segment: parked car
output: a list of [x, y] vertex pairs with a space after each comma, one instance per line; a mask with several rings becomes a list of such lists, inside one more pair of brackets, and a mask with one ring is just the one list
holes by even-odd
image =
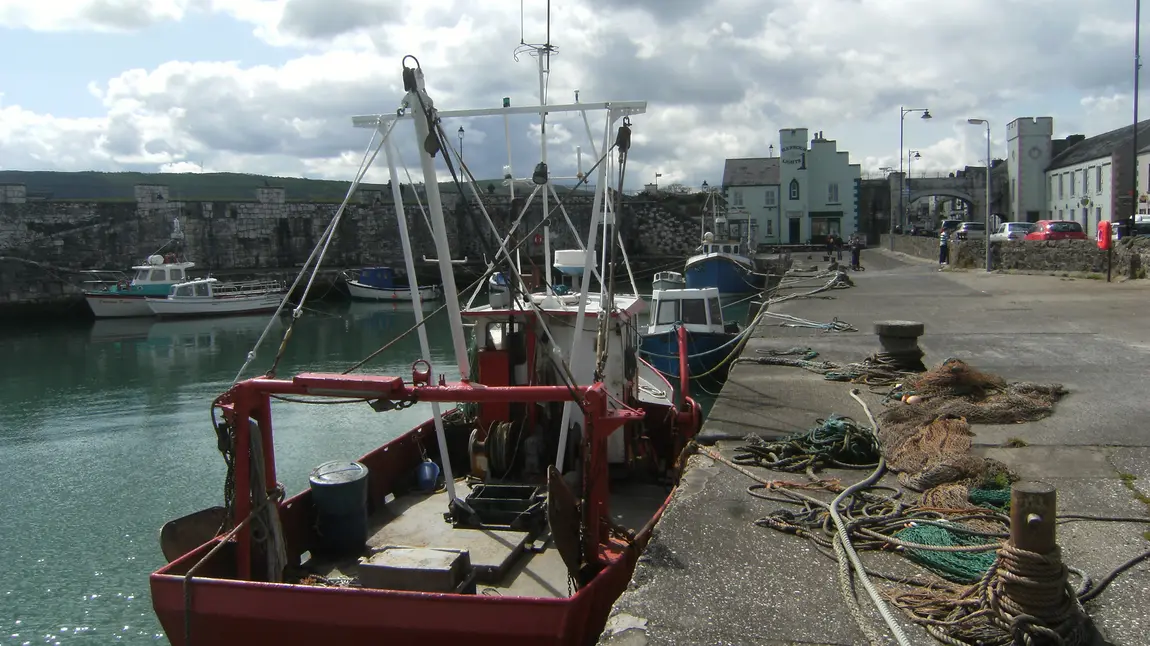
[[955, 232], [955, 236], [958, 240], [979, 239], [985, 237], [986, 233], [985, 223], [979, 222], [963, 222]]
[[989, 238], [993, 241], [1008, 241], [1023, 240], [1028, 233], [1032, 230], [1034, 224], [1027, 222], [1004, 222], [998, 228]]
[[1033, 228], [1026, 234], [1024, 240], [1041, 240], [1045, 241], [1069, 239], [1088, 239], [1082, 227], [1078, 222], [1065, 220], [1040, 220], [1034, 224]]
[[941, 233], [942, 231], [953, 232], [959, 228], [963, 224], [963, 220], [956, 220], [952, 219], [950, 220], [944, 220], [941, 222], [939, 232]]

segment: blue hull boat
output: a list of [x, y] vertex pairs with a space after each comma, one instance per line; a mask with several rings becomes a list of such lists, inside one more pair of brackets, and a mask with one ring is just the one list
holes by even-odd
[[[687, 332], [688, 374], [695, 378], [703, 375], [720, 380], [725, 378], [729, 362], [720, 370], [712, 372], [718, 364], [722, 362], [734, 347], [719, 349], [736, 337], [737, 333]], [[640, 349], [645, 359], [656, 369], [669, 377], [676, 378], [680, 376], [679, 350], [677, 329], [643, 336]]]
[[[726, 376], [728, 363], [723, 363], [736, 344], [732, 342], [739, 334], [738, 326], [733, 323], [729, 325], [723, 321], [719, 290], [714, 287], [700, 288], [653, 290], [650, 322], [641, 333], [640, 354], [657, 370], [669, 377], [680, 378], [679, 343], [679, 328], [685, 329], [689, 377], [696, 378], [705, 376], [710, 380], [722, 381]], [[722, 363], [724, 368], [715, 370]]]
[[750, 264], [744, 264], [728, 255], [712, 253], [693, 257], [687, 261], [685, 274], [687, 288], [697, 289], [710, 287], [717, 288], [722, 295], [735, 295], [752, 294], [761, 291], [765, 282], [762, 276], [756, 276]]

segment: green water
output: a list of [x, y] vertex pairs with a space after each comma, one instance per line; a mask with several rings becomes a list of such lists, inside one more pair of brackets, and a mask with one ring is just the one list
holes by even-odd
[[[209, 403], [228, 386], [269, 317], [256, 316], [182, 322], [106, 321], [0, 330], [0, 565], [0, 645], [167, 642], [150, 606], [147, 575], [164, 562], [158, 546], [158, 530], [168, 520], [220, 502], [224, 468], [209, 421]], [[429, 417], [426, 406], [375, 414], [367, 405], [309, 406], [276, 402], [277, 470], [289, 493], [306, 488], [309, 470], [324, 461], [356, 458]], [[414, 313], [391, 305], [355, 303], [301, 317], [279, 368], [282, 376], [305, 370], [342, 371], [414, 323]], [[410, 375], [410, 361], [418, 355], [418, 339], [413, 333], [363, 370], [370, 373]], [[445, 316], [436, 316], [429, 324], [433, 364], [451, 376], [450, 334]], [[254, 367], [265, 371], [284, 329], [278, 320]]]

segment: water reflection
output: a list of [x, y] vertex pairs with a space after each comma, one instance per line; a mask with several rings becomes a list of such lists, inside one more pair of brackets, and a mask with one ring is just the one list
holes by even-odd
[[[163, 522], [219, 502], [224, 469], [208, 419], [209, 402], [227, 388], [270, 317], [258, 316], [162, 321], [148, 319], [87, 322], [0, 330], [0, 489], [10, 492], [0, 513], [5, 529], [0, 536], [5, 565], [0, 582], [0, 644], [45, 641], [62, 643], [155, 642], [159, 627], [148, 604], [147, 574], [162, 562], [156, 538]], [[307, 406], [275, 403], [277, 463], [280, 479], [291, 493], [305, 488], [309, 469], [329, 459], [353, 459], [423, 421], [429, 414], [425, 405], [380, 414], [365, 405]], [[414, 325], [414, 310], [387, 303], [346, 303], [336, 307], [304, 311], [278, 367], [281, 377], [304, 371], [342, 371]], [[363, 368], [364, 372], [407, 376], [419, 351], [417, 334], [410, 334]], [[452, 366], [447, 317], [440, 313], [427, 323], [434, 364]], [[276, 319], [247, 376], [268, 371], [290, 319]]]

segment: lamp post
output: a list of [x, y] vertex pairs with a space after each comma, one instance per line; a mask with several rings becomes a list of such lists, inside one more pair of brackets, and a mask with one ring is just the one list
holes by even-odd
[[[907, 114], [918, 112], [922, 112], [921, 119], [931, 119], [932, 117], [927, 108], [917, 109], [908, 109], [900, 106], [900, 153], [899, 151], [900, 165], [899, 169], [900, 173], [899, 204], [898, 216], [902, 219], [904, 212], [905, 175], [903, 174], [904, 134], [905, 118]], [[894, 225], [895, 219], [892, 215], [890, 225], [889, 250], [893, 251], [894, 247]]]
[[985, 125], [986, 131], [986, 163], [985, 212], [985, 272], [991, 272], [991, 204], [991, 128], [988, 120], [979, 118], [969, 118], [968, 123], [972, 125]]
[[460, 126], [457, 132], [459, 142], [460, 152], [460, 156], [461, 162], [464, 157], [464, 153], [463, 144], [465, 131], [463, 126]]
[[[907, 182], [913, 178], [913, 161], [922, 157], [920, 151], [914, 150], [908, 150], [907, 154], [906, 177]], [[910, 216], [910, 209], [913, 206], [908, 202], [905, 207], [905, 211], [901, 214], [903, 228], [909, 226]], [[908, 184], [905, 191], [908, 195], [913, 192], [913, 188]]]

